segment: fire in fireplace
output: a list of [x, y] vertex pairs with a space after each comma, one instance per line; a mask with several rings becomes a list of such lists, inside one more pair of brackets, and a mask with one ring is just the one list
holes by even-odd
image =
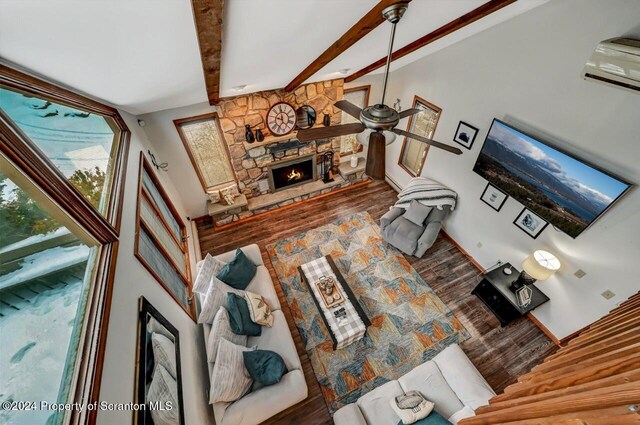
[[316, 155], [294, 158], [293, 160], [281, 161], [274, 163], [269, 166], [269, 185], [272, 192], [276, 192], [282, 190], [308, 182], [315, 181], [317, 177]]

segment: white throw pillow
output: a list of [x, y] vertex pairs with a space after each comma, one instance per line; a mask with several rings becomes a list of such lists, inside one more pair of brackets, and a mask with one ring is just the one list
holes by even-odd
[[202, 306], [202, 309], [198, 318], [198, 323], [212, 323], [216, 314], [221, 306], [226, 305], [227, 295], [230, 292], [234, 293], [243, 298], [245, 291], [233, 288], [218, 279], [214, 276]]
[[220, 269], [227, 264], [213, 257], [209, 254], [207, 254], [199, 269], [198, 274], [194, 283], [193, 291], [204, 295], [207, 293], [212, 279], [220, 270]]
[[151, 337], [152, 347], [155, 363], [163, 366], [170, 374], [175, 380], [177, 375], [176, 368], [175, 344], [164, 335], [157, 333], [153, 333]]
[[232, 332], [228, 312], [225, 307], [221, 307], [216, 314], [212, 324], [211, 330], [207, 341], [206, 348], [208, 362], [215, 363], [219, 346], [222, 339], [225, 339], [237, 345], [246, 346], [248, 337], [245, 335], [238, 335]]
[[247, 291], [246, 290], [244, 296], [248, 306], [251, 320], [255, 323], [263, 326], [272, 327], [274, 319], [271, 310], [263, 296]]
[[247, 393], [250, 389], [253, 381], [244, 365], [243, 352], [252, 350], [255, 348], [248, 348], [234, 344], [223, 338], [220, 342], [216, 358], [211, 377], [210, 400], [211, 404], [219, 402], [233, 402], [239, 399]]
[[[151, 417], [155, 425], [179, 425], [179, 411], [180, 407], [178, 402], [177, 389], [177, 383], [170, 375], [168, 371], [160, 364], [156, 364], [151, 383], [148, 390], [146, 398], [147, 403], [154, 402], [159, 404], [166, 410], [150, 410]], [[169, 403], [171, 407], [169, 410]]]
[[410, 391], [405, 394], [397, 396], [390, 400], [390, 406], [399, 417], [404, 425], [408, 425], [426, 417], [430, 414], [434, 407], [434, 403], [427, 400], [417, 391]]

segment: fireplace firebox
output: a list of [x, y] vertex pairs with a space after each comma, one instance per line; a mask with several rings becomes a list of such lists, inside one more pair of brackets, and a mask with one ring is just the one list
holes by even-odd
[[317, 170], [316, 155], [313, 154], [296, 158], [291, 160], [279, 161], [270, 165], [268, 174], [269, 180], [269, 185], [271, 192], [275, 192], [303, 184], [309, 182], [315, 181], [317, 177]]

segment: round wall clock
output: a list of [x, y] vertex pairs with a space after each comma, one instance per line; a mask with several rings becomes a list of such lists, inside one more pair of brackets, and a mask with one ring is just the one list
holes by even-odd
[[296, 111], [291, 105], [285, 102], [281, 102], [275, 104], [269, 111], [267, 114], [267, 125], [272, 134], [280, 136], [290, 133], [295, 128], [296, 122]]

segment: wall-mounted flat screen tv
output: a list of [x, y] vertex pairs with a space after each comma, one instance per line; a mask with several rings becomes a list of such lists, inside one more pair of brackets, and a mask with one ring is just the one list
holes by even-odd
[[589, 226], [629, 189], [630, 184], [618, 178], [518, 130], [499, 120], [494, 119], [476, 163], [474, 167], [474, 171], [559, 229], [574, 238], [583, 232]]

